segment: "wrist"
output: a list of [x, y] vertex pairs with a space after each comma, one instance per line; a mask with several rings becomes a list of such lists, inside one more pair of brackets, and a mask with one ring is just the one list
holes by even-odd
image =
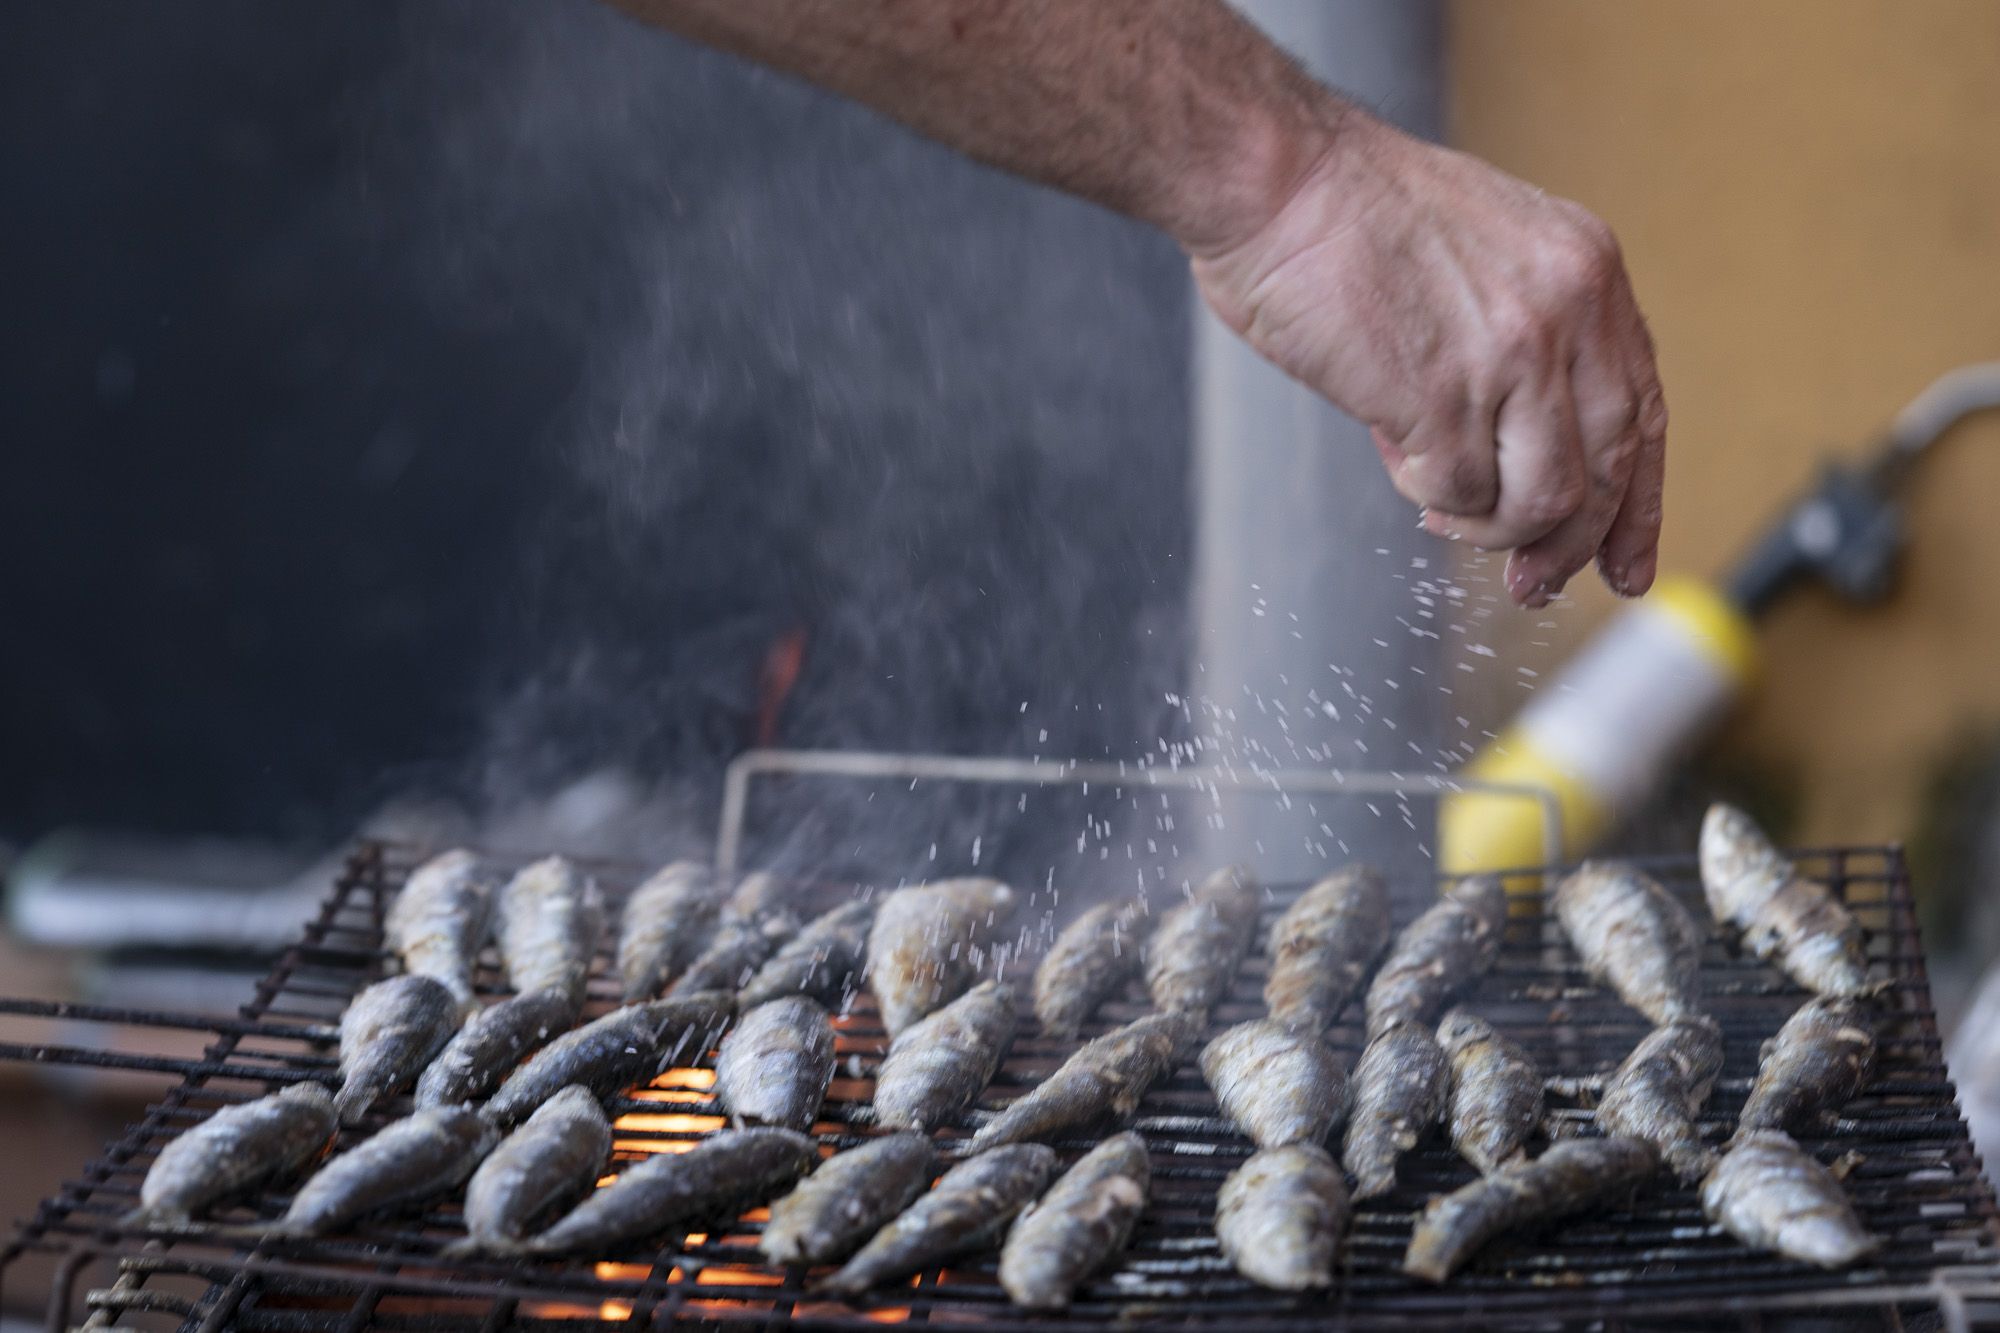
[[1307, 87], [1240, 110], [1191, 167], [1178, 174], [1174, 214], [1162, 224], [1192, 259], [1199, 261], [1225, 255], [1264, 231], [1308, 181], [1337, 169], [1341, 159], [1358, 152], [1374, 121], [1358, 108], [1300, 75]]

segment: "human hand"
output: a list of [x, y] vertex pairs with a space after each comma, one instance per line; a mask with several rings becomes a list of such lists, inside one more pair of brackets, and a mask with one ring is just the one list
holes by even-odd
[[1609, 228], [1579, 205], [1556, 198], [1471, 157], [1417, 140], [1351, 109], [1276, 210], [1241, 234], [1191, 247], [1195, 280], [1212, 309], [1266, 358], [1367, 424], [1397, 491], [1422, 507], [1427, 530], [1492, 549], [1513, 548], [1504, 577], [1511, 596], [1524, 605], [1543, 606], [1595, 555], [1607, 585], [1626, 597], [1643, 593], [1654, 580], [1661, 516], [1667, 415], [1651, 343]]

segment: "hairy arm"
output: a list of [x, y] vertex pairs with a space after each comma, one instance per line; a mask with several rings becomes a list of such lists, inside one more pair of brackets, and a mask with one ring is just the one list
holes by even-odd
[[863, 103], [973, 157], [1157, 225], [1185, 248], [1208, 304], [1267, 358], [1368, 424], [1397, 490], [1424, 508], [1431, 531], [1513, 551], [1506, 580], [1516, 599], [1539, 606], [1595, 555], [1615, 591], [1642, 593], [1654, 575], [1664, 473], [1665, 410], [1650, 342], [1609, 230], [1589, 214], [1471, 158], [1404, 136], [1316, 82], [1221, 0], [613, 0], [636, 17], [798, 75]]

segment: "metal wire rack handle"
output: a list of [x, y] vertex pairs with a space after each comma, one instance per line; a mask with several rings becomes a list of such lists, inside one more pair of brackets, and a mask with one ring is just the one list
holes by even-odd
[[750, 785], [758, 775], [778, 775], [909, 779], [1030, 786], [1097, 784], [1215, 792], [1224, 789], [1265, 794], [1276, 799], [1295, 793], [1441, 797], [1466, 791], [1533, 801], [1540, 807], [1544, 866], [1560, 863], [1564, 844], [1562, 810], [1556, 794], [1538, 784], [1435, 775], [1310, 770], [1143, 766], [1133, 763], [825, 750], [751, 749], [736, 757], [726, 768], [715, 855], [718, 872], [729, 876], [738, 873]]

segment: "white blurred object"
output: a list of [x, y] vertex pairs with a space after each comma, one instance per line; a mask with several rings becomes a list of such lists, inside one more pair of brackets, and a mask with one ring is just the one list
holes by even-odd
[[1947, 1045], [1947, 1059], [1974, 1141], [1990, 1178], [2000, 1180], [1994, 1166], [2000, 1161], [2000, 962], [1990, 967]]

